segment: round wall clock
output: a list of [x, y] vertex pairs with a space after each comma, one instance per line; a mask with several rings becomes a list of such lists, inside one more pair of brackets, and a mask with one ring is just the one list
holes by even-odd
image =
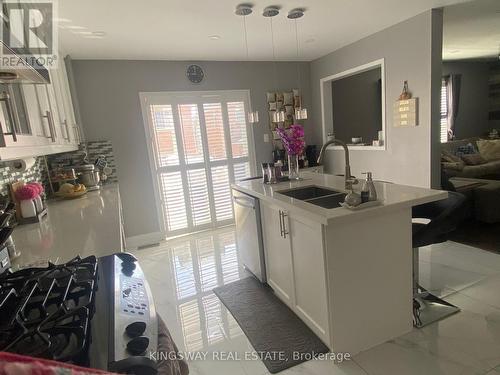
[[197, 84], [201, 83], [204, 78], [204, 74], [203, 70], [200, 66], [193, 64], [188, 66], [186, 71], [186, 75], [190, 82]]

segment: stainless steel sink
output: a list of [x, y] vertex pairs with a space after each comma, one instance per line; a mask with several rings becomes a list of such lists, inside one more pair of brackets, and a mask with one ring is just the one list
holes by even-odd
[[308, 200], [305, 201], [307, 202], [327, 209], [338, 208], [340, 207], [340, 203], [345, 201], [344, 200], [346, 195], [345, 193], [340, 193], [332, 195]]
[[276, 193], [278, 193], [319, 206], [325, 208], [330, 209], [339, 207], [339, 203], [344, 201], [346, 193], [337, 190], [316, 186], [307, 186], [305, 187], [279, 191]]
[[335, 194], [342, 193], [343, 192], [327, 188], [311, 185], [313, 186], [309, 186], [291, 189], [278, 191], [278, 193], [288, 196], [295, 199], [302, 200], [307, 200], [327, 196]]

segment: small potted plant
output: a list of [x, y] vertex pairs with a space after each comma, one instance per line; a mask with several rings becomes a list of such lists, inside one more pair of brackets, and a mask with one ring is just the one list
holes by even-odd
[[281, 139], [288, 156], [289, 179], [293, 180], [293, 179], [297, 180], [300, 179], [299, 172], [299, 166], [298, 157], [303, 153], [305, 146], [304, 134], [304, 130], [302, 126], [298, 124], [293, 124], [287, 129], [281, 128], [277, 128], [276, 130]]

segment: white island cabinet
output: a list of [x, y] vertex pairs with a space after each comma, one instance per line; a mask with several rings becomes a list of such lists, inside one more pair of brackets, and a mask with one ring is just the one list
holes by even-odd
[[321, 224], [305, 219], [294, 213], [283, 210], [271, 203], [263, 202], [261, 206], [267, 278], [268, 283], [280, 298], [284, 302], [325, 342], [329, 342], [326, 284], [324, 269], [323, 228]]
[[314, 173], [303, 173], [303, 180], [266, 186], [256, 179], [234, 183], [233, 188], [260, 199], [267, 281], [277, 296], [301, 318], [333, 352], [341, 352], [354, 354], [409, 332], [412, 327], [412, 235], [411, 210], [413, 206], [447, 198], [447, 193], [443, 191], [376, 182], [378, 196], [383, 202], [379, 206], [356, 211], [351, 211], [341, 207], [328, 209], [279, 193], [286, 190], [310, 186], [317, 186], [344, 191], [343, 178], [330, 175]]

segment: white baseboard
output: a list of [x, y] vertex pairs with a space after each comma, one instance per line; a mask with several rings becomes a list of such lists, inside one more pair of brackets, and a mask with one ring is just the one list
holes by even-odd
[[154, 232], [135, 236], [126, 237], [126, 241], [125, 250], [134, 250], [138, 248], [143, 246], [152, 245], [160, 242], [161, 241], [165, 240], [165, 235], [160, 232]]

